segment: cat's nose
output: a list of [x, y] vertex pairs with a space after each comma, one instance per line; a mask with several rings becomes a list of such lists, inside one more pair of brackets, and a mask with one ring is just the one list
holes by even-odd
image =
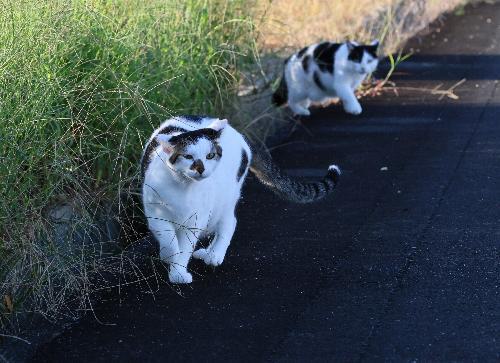
[[194, 161], [190, 168], [192, 170], [196, 170], [201, 176], [205, 170], [203, 162], [199, 159], [195, 160], [197, 161]]

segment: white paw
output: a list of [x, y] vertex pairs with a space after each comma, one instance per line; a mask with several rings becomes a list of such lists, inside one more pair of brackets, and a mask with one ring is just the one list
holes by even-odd
[[362, 108], [359, 102], [354, 103], [354, 102], [352, 103], [348, 103], [344, 104], [344, 109], [347, 113], [355, 115], [357, 115], [361, 114], [362, 110]]
[[305, 109], [298, 109], [300, 110], [296, 110], [292, 111], [297, 115], [304, 116], [310, 116], [310, 114], [311, 114], [309, 110]]
[[173, 265], [171, 265], [169, 269], [169, 279], [171, 283], [178, 284], [188, 284], [192, 282], [192, 275], [185, 269], [181, 267]]
[[209, 249], [199, 249], [193, 252], [193, 257], [199, 259], [204, 260], [205, 264], [213, 266], [218, 266], [222, 263], [224, 259], [224, 255], [223, 255], [216, 253]]
[[310, 111], [308, 109], [301, 106], [297, 104], [290, 104], [290, 108], [293, 112], [293, 113], [297, 115], [308, 116], [310, 115]]

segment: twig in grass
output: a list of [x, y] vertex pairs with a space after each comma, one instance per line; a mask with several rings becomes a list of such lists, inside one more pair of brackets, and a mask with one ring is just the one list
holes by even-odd
[[444, 85], [441, 83], [435, 87], [431, 89], [430, 88], [408, 87], [399, 87], [393, 86], [383, 88], [386, 90], [392, 90], [397, 93], [398, 90], [406, 90], [413, 91], [428, 92], [433, 95], [439, 95], [439, 100], [442, 100], [445, 96], [455, 100], [459, 99], [459, 96], [454, 93], [457, 87], [461, 85], [466, 82], [465, 77], [450, 87], [446, 89], [440, 89]]
[[32, 343], [20, 337], [12, 335], [4, 334], [0, 333], [0, 337], [9, 338], [15, 339], [23, 342], [29, 345]]

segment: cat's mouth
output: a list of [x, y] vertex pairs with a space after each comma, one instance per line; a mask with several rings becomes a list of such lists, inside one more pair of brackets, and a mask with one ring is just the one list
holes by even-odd
[[197, 173], [195, 174], [189, 175], [187, 176], [193, 180], [198, 181], [200, 181], [208, 177], [209, 176], [205, 174], [201, 174]]

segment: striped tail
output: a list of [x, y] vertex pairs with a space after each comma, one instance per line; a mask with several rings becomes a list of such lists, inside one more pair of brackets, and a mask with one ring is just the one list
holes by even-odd
[[278, 87], [274, 93], [272, 97], [272, 101], [274, 105], [278, 107], [283, 105], [287, 103], [288, 101], [288, 90], [286, 82], [284, 72], [279, 83]]
[[326, 174], [321, 181], [304, 183], [293, 179], [284, 173], [274, 164], [269, 156], [259, 152], [254, 151], [251, 164], [250, 169], [261, 182], [268, 187], [275, 193], [283, 199], [297, 203], [310, 203], [323, 198], [332, 192], [335, 188], [338, 182], [341, 172], [337, 165], [330, 165]]

